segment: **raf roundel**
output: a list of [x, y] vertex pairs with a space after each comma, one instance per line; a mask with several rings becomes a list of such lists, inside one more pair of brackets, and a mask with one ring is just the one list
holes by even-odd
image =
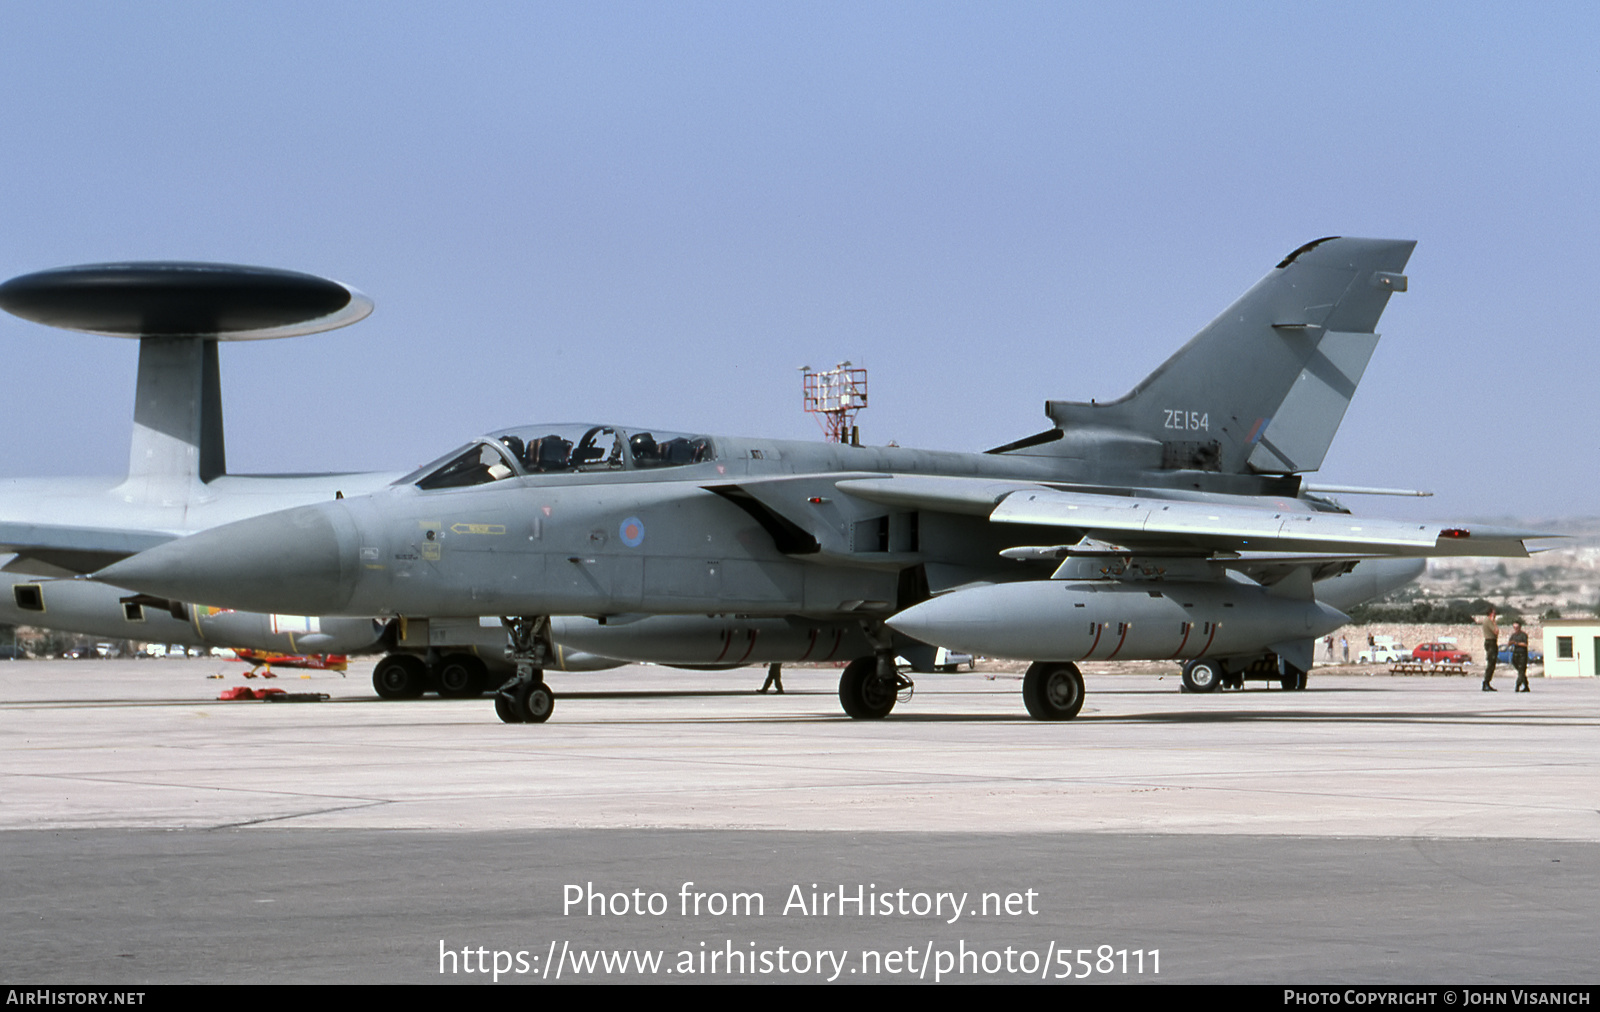
[[622, 522], [619, 528], [619, 535], [624, 544], [630, 547], [637, 547], [644, 541], [644, 526], [638, 517], [629, 517]]

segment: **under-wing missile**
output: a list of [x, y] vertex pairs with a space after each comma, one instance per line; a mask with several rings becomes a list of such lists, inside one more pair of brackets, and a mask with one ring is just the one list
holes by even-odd
[[1060, 661], [1181, 659], [1249, 655], [1321, 636], [1349, 622], [1345, 613], [1313, 599], [1281, 596], [1267, 588], [1228, 581], [1206, 583], [1051, 580], [1023, 582], [957, 590], [917, 605], [888, 620], [889, 627], [921, 641], [993, 657]]

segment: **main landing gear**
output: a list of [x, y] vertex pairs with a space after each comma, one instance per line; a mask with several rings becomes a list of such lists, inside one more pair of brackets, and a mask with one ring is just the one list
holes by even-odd
[[1276, 681], [1283, 690], [1298, 691], [1307, 687], [1307, 672], [1273, 654], [1268, 654], [1241, 664], [1236, 658], [1227, 663], [1213, 658], [1199, 658], [1185, 662], [1182, 668], [1182, 681], [1185, 691], [1195, 693], [1207, 693], [1222, 689], [1242, 689], [1246, 680]]
[[384, 657], [373, 670], [373, 687], [380, 697], [387, 700], [414, 699], [433, 689], [443, 698], [472, 698], [480, 695], [488, 686], [489, 674], [480, 658], [469, 654], [450, 654], [430, 661], [420, 654], [394, 653]]
[[548, 616], [502, 617], [510, 641], [505, 654], [515, 665], [517, 674], [497, 690], [495, 697], [496, 715], [505, 723], [541, 723], [549, 719], [555, 704], [555, 695], [543, 681], [543, 670], [548, 658], [554, 655]]
[[1030, 666], [1024, 677], [1023, 688], [1024, 703], [1030, 715], [1039, 720], [1065, 720], [1074, 718], [1081, 710], [1085, 696], [1084, 684], [1080, 670], [1071, 662], [1036, 662]]
[[845, 668], [841, 677], [839, 691], [841, 706], [850, 717], [858, 719], [879, 719], [889, 715], [902, 692], [907, 693], [907, 699], [915, 684], [897, 671], [892, 653], [881, 652], [876, 655], [856, 659]]
[[478, 657], [468, 654], [452, 654], [442, 658], [436, 668], [437, 691], [441, 697], [454, 699], [477, 698], [488, 686], [489, 674], [485, 665]]
[[[881, 719], [890, 713], [899, 699], [908, 697], [915, 685], [894, 667], [892, 652], [882, 652], [872, 656], [857, 658], [844, 669], [840, 679], [839, 694], [841, 705], [850, 717], [858, 719]], [[1082, 674], [1075, 664], [1068, 662], [1037, 662], [1030, 666], [1023, 681], [1023, 699], [1028, 713], [1036, 719], [1054, 721], [1071, 719], [1078, 715], [1084, 703], [1085, 691]]]
[[1182, 684], [1187, 691], [1197, 693], [1207, 693], [1215, 691], [1221, 687], [1226, 677], [1226, 669], [1220, 661], [1200, 657], [1184, 663], [1182, 670]]

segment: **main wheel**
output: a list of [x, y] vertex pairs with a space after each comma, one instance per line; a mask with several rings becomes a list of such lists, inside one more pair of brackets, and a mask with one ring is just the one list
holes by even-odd
[[553, 711], [555, 703], [555, 695], [544, 682], [540, 681], [526, 683], [517, 687], [514, 696], [515, 706], [518, 714], [523, 722], [540, 723], [547, 721]]
[[893, 681], [878, 677], [876, 657], [868, 656], [854, 660], [843, 671], [840, 682], [839, 694], [842, 707], [849, 716], [858, 719], [877, 719], [887, 716], [892, 710], [896, 701], [896, 687]]
[[1184, 686], [1191, 692], [1206, 693], [1213, 692], [1221, 686], [1225, 676], [1225, 670], [1220, 662], [1203, 658], [1189, 661], [1183, 667], [1182, 681]]
[[1073, 718], [1080, 712], [1085, 696], [1084, 683], [1079, 669], [1072, 663], [1036, 662], [1029, 667], [1023, 682], [1023, 698], [1029, 714], [1038, 720], [1065, 720]]
[[392, 700], [418, 698], [426, 689], [426, 666], [421, 658], [406, 654], [392, 654], [383, 658], [375, 668], [372, 677], [374, 689], [381, 698]]
[[437, 676], [439, 696], [446, 698], [472, 698], [481, 695], [488, 671], [480, 659], [468, 654], [454, 654], [444, 658], [438, 669]]
[[1306, 689], [1307, 681], [1307, 672], [1292, 666], [1286, 666], [1285, 673], [1280, 681], [1281, 689], [1293, 691]]

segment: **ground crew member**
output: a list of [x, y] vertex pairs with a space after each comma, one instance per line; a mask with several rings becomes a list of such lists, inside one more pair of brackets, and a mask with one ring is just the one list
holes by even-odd
[[1512, 663], [1518, 675], [1514, 691], [1523, 692], [1531, 692], [1527, 678], [1526, 671], [1528, 663], [1528, 635], [1523, 629], [1522, 622], [1518, 621], [1514, 623], [1514, 630], [1509, 639], [1512, 652]]
[[784, 690], [781, 677], [781, 664], [775, 662], [769, 665], [767, 678], [759, 692], [765, 694], [770, 687], [775, 687], [777, 694], [784, 694]]
[[1483, 691], [1498, 691], [1493, 688], [1491, 683], [1498, 659], [1498, 627], [1496, 621], [1496, 609], [1491, 605], [1488, 609], [1486, 616], [1480, 622], [1483, 628], [1486, 656], [1486, 667], [1482, 687]]

